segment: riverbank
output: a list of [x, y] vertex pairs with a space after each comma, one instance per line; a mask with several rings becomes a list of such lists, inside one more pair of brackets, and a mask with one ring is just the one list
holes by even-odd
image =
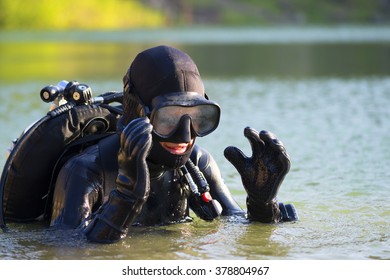
[[359, 0], [341, 1], [291, 0], [264, 0], [260, 1], [254, 0], [218, 0], [214, 1], [202, 0], [190, 0], [186, 1], [174, 0], [147, 0], [143, 2], [151, 7], [161, 10], [167, 19], [167, 24], [178, 25], [191, 25], [195, 24], [239, 26], [258, 25], [278, 25], [293, 24], [297, 25], [308, 24], [324, 24], [328, 25], [339, 24], [383, 24], [390, 23], [390, 0], [374, 1]]
[[3, 0], [0, 3], [0, 30], [106, 30], [140, 28], [204, 26], [236, 26], [317, 25], [351, 24], [378, 25], [390, 24], [390, 0], [372, 1], [361, 0], [339, 1], [285, 0], [264, 0], [260, 1], [248, 0], [218, 0], [214, 1], [200, 0], [189, 0], [185, 1], [173, 0], [129, 0], [125, 1], [117, 0], [106, 1], [86, 0], [81, 2], [76, 0], [60, 1], [43, 0], [39, 1]]

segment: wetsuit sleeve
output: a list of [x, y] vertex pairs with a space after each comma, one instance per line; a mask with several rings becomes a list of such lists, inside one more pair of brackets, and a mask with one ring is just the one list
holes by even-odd
[[205, 177], [209, 185], [210, 189], [210, 193], [212, 197], [218, 201], [221, 205], [223, 209], [221, 215], [227, 216], [236, 215], [244, 215], [245, 211], [240, 207], [231, 194], [228, 188], [225, 184], [222, 178], [220, 170], [217, 164], [212, 156], [205, 149], [195, 146], [194, 151], [191, 156], [191, 160], [197, 165]]
[[85, 228], [84, 232], [88, 240], [103, 243], [110, 243], [118, 241], [126, 236], [130, 225], [140, 212], [149, 195], [150, 187], [150, 179], [149, 170], [146, 162], [146, 158], [150, 150], [152, 141], [152, 127], [147, 118], [139, 118], [129, 123], [121, 133], [120, 142], [120, 148], [118, 154], [118, 174], [116, 180], [116, 185], [109, 195], [108, 201], [103, 204], [95, 214], [90, 224]]
[[77, 228], [83, 220], [89, 217], [94, 210], [94, 206], [102, 204], [103, 196], [103, 190], [102, 186], [103, 180], [102, 174], [96, 160], [97, 151], [97, 147], [93, 146], [81, 154], [69, 159], [61, 169], [56, 181], [53, 197], [52, 209], [50, 225], [63, 228]]

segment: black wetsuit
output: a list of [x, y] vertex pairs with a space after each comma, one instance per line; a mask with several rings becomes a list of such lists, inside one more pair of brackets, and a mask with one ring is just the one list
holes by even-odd
[[[117, 157], [119, 146], [119, 135], [113, 135], [103, 140], [98, 144], [88, 148], [82, 153], [69, 160], [62, 169], [57, 179], [53, 200], [53, 207], [51, 225], [71, 228], [75, 228], [91, 218], [91, 214], [97, 210], [107, 198], [110, 192], [114, 188], [118, 170]], [[192, 193], [179, 174], [178, 170], [167, 169], [162, 166], [148, 163], [150, 174], [150, 193], [140, 213], [132, 224], [141, 225], [158, 225], [185, 221], [189, 220], [189, 198]], [[211, 196], [219, 202], [223, 208], [222, 215], [245, 215], [245, 213], [235, 201], [223, 181], [218, 166], [210, 154], [196, 144], [190, 157], [193, 162], [203, 173], [209, 185]]]
[[[219, 168], [212, 157], [208, 152], [196, 145], [192, 146], [192, 140], [209, 134], [218, 126], [220, 114], [219, 106], [208, 99], [197, 66], [187, 54], [168, 46], [158, 46], [142, 52], [135, 58], [124, 77], [123, 116], [118, 125], [118, 134], [111, 136], [88, 148], [83, 153], [72, 158], [64, 165], [58, 176], [53, 197], [53, 206], [51, 225], [73, 228], [86, 225], [84, 232], [89, 240], [100, 242], [114, 242], [125, 237], [131, 224], [150, 225], [158, 225], [188, 220], [190, 207], [201, 219], [210, 220], [221, 215], [247, 215], [248, 219], [267, 223], [298, 220], [294, 208], [277, 202], [276, 197], [279, 188], [290, 167], [290, 161], [283, 145], [273, 134], [266, 131], [258, 132], [254, 129], [248, 127], [244, 129], [244, 135], [250, 142], [253, 153], [252, 157], [245, 156], [238, 148], [231, 146], [224, 150], [225, 157], [234, 165], [241, 177], [244, 188], [247, 193], [247, 213], [236, 203], [222, 179]], [[213, 201], [204, 196], [205, 200], [200, 200], [195, 187], [187, 177], [183, 175], [188, 164], [192, 169], [191, 160], [203, 174], [208, 184]], [[182, 144], [186, 144], [186, 151], [178, 154], [169, 152], [160, 142]]]

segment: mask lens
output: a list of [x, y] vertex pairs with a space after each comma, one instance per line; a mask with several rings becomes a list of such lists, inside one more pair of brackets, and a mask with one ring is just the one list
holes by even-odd
[[155, 133], [162, 137], [168, 137], [175, 131], [179, 124], [181, 119], [185, 115], [190, 116], [192, 128], [197, 135], [198, 136], [204, 136], [210, 133], [218, 126], [220, 114], [220, 110], [218, 106], [216, 106], [209, 104], [203, 104], [205, 105], [200, 105], [189, 107], [172, 105], [160, 108], [153, 112], [151, 117], [151, 121], [153, 125]]

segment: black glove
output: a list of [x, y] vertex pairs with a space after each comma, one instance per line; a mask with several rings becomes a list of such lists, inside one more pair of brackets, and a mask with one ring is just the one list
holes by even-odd
[[[277, 222], [283, 219], [279, 206], [276, 200], [276, 196], [282, 182], [290, 167], [290, 159], [282, 143], [277, 139], [275, 135], [266, 131], [259, 132], [247, 126], [244, 130], [244, 136], [249, 140], [252, 150], [252, 157], [245, 156], [241, 150], [236, 147], [227, 147], [224, 152], [225, 157], [233, 164], [241, 176], [243, 185], [248, 194], [247, 201], [248, 214], [249, 218], [255, 220], [263, 222]], [[290, 205], [286, 208], [291, 209]]]
[[136, 119], [129, 123], [122, 132], [120, 141], [121, 143], [118, 155], [118, 164], [117, 189], [125, 194], [133, 195], [139, 198], [148, 198], [150, 187], [150, 179], [148, 165], [147, 167], [146, 159], [151, 149], [152, 143], [152, 130], [153, 128], [147, 117]]
[[149, 171], [146, 160], [151, 148], [152, 142], [152, 126], [147, 118], [139, 118], [129, 123], [125, 128], [121, 134], [120, 143], [120, 148], [118, 154], [118, 175], [116, 180], [117, 186], [110, 194], [108, 201], [101, 206], [84, 232], [89, 240], [97, 242], [101, 242], [108, 243], [117, 241], [127, 235], [128, 228], [130, 224], [139, 214], [149, 194], [150, 188], [150, 180]]

